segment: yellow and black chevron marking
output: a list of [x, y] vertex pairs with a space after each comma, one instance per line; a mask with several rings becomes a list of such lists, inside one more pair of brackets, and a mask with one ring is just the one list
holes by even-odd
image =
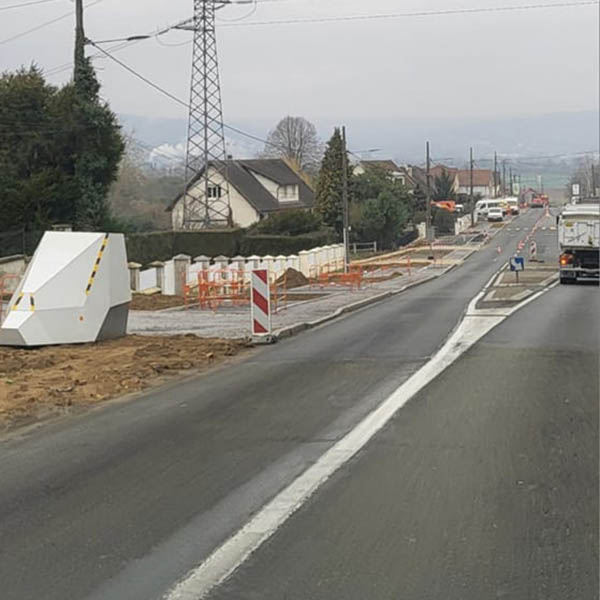
[[89, 295], [101, 261], [104, 252], [107, 245], [108, 241], [109, 234], [106, 234], [103, 240], [99, 251], [90, 277], [86, 289], [86, 295]]
[[24, 295], [24, 294], [22, 291], [19, 296], [16, 300], [12, 308], [12, 310], [16, 310], [18, 307]]

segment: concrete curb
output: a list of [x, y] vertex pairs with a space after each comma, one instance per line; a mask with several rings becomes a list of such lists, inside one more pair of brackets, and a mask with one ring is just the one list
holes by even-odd
[[336, 319], [346, 314], [348, 314], [390, 298], [412, 288], [414, 288], [433, 280], [450, 271], [458, 265], [452, 265], [438, 273], [427, 277], [419, 281], [408, 284], [396, 290], [392, 290], [354, 303], [340, 308], [330, 314], [313, 321], [305, 322], [300, 323], [280, 329], [273, 333], [273, 341], [288, 338], [307, 330], [312, 329]]

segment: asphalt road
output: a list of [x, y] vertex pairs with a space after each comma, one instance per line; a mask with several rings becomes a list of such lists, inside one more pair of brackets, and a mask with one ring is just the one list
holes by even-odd
[[208, 597], [212, 600], [294, 600], [343, 598], [347, 600], [475, 600], [499, 598], [514, 600], [596, 600], [598, 596], [598, 438], [599, 292], [595, 287], [558, 287], [500, 325], [418, 395], [364, 451], [338, 473], [225, 583]]
[[[0, 576], [2, 600], [124, 599], [129, 600], [160, 598], [165, 591], [248, 519], [251, 514], [282, 489], [427, 360], [457, 324], [467, 304], [507, 258], [517, 242], [502, 231], [491, 246], [474, 255], [463, 266], [430, 283], [334, 323], [263, 350], [224, 369], [163, 388], [134, 401], [119, 403], [0, 443]], [[539, 215], [530, 213], [518, 219], [522, 226], [530, 226]], [[498, 245], [504, 248], [501, 257], [495, 252]]]

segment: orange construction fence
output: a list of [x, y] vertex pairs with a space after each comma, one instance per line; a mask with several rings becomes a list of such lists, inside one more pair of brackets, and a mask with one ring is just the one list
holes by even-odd
[[[189, 283], [184, 285], [184, 303], [187, 308], [196, 305], [203, 310], [217, 310], [223, 306], [249, 306], [250, 302], [251, 288], [246, 272], [242, 270], [238, 271], [227, 269], [223, 270], [207, 270], [199, 271], [197, 275], [197, 283]], [[272, 309], [276, 311], [287, 305], [287, 275], [282, 275], [278, 280], [274, 274], [269, 273]]]

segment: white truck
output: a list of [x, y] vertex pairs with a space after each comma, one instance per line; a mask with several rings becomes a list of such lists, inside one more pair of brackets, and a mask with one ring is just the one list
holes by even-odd
[[558, 237], [560, 249], [560, 280], [562, 284], [585, 280], [599, 280], [600, 276], [600, 204], [577, 204], [566, 206], [557, 219]]

